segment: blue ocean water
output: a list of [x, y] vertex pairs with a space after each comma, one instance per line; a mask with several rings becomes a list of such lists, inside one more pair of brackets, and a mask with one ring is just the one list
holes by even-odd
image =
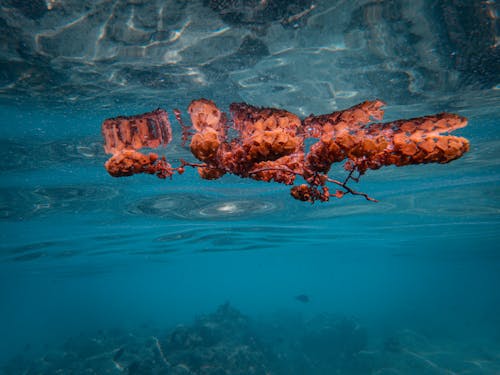
[[[3, 1], [1, 5], [0, 82], [0, 374], [500, 374], [500, 177], [498, 9], [496, 2], [460, 1], [253, 1]], [[376, 97], [386, 101], [386, 121], [448, 111], [468, 117], [468, 126], [453, 133], [470, 139], [471, 151], [450, 164], [428, 164], [369, 171], [354, 187], [378, 199], [378, 204], [353, 195], [323, 203], [308, 204], [291, 199], [288, 186], [226, 176], [216, 181], [201, 180], [194, 169], [165, 181], [142, 175], [117, 179], [106, 173], [101, 124], [105, 118], [146, 112], [158, 108], [185, 110], [192, 99], [211, 98], [225, 111], [231, 101], [284, 108], [301, 116], [333, 112]], [[180, 141], [181, 130], [171, 115], [175, 140], [162, 150], [173, 163], [193, 158]], [[340, 178], [346, 174], [339, 165], [330, 173]]]

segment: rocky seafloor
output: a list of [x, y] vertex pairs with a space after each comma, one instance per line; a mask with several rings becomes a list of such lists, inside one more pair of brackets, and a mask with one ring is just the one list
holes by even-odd
[[320, 314], [310, 319], [305, 319], [300, 316], [289, 316], [285, 319], [256, 321], [244, 315], [228, 303], [218, 307], [215, 312], [199, 317], [191, 325], [179, 325], [167, 332], [146, 327], [132, 331], [116, 330], [99, 331], [94, 335], [82, 335], [68, 339], [59, 349], [47, 351], [44, 355], [32, 359], [27, 351], [10, 360], [0, 370], [4, 375], [33, 374], [125, 374], [206, 375], [281, 374], [492, 374], [500, 373], [500, 352], [490, 345], [454, 342], [442, 342], [438, 344], [421, 334], [408, 330], [402, 330], [384, 338], [368, 340], [368, 331], [353, 318], [328, 314]]

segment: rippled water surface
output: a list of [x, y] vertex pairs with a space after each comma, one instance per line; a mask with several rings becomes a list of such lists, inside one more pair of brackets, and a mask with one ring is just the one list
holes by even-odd
[[[152, 374], [500, 374], [500, 213], [500, 70], [498, 5], [496, 1], [240, 0], [151, 1], [99, 0], [0, 0], [0, 374]], [[302, 117], [340, 110], [366, 100], [381, 99], [387, 103], [385, 119], [408, 118], [449, 111], [469, 118], [468, 126], [454, 133], [470, 139], [471, 150], [453, 163], [390, 167], [368, 172], [354, 187], [379, 200], [378, 204], [354, 195], [314, 205], [293, 200], [286, 186], [226, 176], [216, 181], [201, 180], [194, 169], [165, 181], [148, 176], [113, 178], [105, 171], [101, 122], [108, 117], [137, 114], [158, 108], [185, 110], [192, 99], [211, 98], [225, 111], [231, 101], [284, 108]], [[175, 140], [162, 151], [175, 166], [182, 159], [194, 160], [187, 147], [180, 143], [181, 130], [171, 115]], [[341, 180], [346, 174], [339, 165], [330, 174]]]

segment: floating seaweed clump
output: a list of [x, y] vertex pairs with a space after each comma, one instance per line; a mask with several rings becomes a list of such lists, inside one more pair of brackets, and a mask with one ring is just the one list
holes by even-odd
[[[192, 101], [188, 108], [192, 126], [184, 125], [179, 109], [173, 112], [183, 128], [183, 143], [190, 141], [190, 151], [200, 162], [181, 161], [179, 167], [173, 167], [165, 158], [153, 153], [146, 155], [139, 152], [140, 148], [155, 148], [167, 145], [172, 139], [172, 129], [166, 111], [161, 109], [140, 115], [107, 119], [102, 126], [106, 152], [113, 155], [104, 166], [113, 177], [129, 176], [140, 173], [153, 174], [162, 179], [183, 173], [186, 167], [196, 167], [201, 178], [211, 180], [230, 174], [261, 181], [294, 185], [298, 176], [305, 182], [291, 187], [291, 195], [296, 199], [309, 202], [328, 201], [331, 197], [342, 198], [345, 194], [360, 195], [371, 201], [377, 201], [367, 194], [354, 190], [347, 184], [351, 181], [357, 182], [367, 171], [391, 165], [400, 166], [430, 163], [447, 163], [459, 158], [470, 149], [468, 139], [446, 134], [467, 125], [467, 119], [455, 114], [445, 113], [385, 123], [375, 123], [383, 118], [383, 101], [367, 101], [345, 110], [318, 116], [312, 115], [302, 120], [294, 114], [282, 109], [256, 107], [243, 103], [230, 104], [231, 119], [218, 109], [214, 102], [204, 99]], [[348, 176], [341, 181], [328, 176], [332, 164], [342, 162]], [[337, 185], [338, 189], [332, 193], [327, 184]], [[311, 147], [305, 147], [308, 139], [313, 139]]]

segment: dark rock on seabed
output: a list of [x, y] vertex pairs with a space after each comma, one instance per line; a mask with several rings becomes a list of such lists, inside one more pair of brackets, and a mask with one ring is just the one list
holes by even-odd
[[132, 331], [114, 330], [99, 331], [94, 335], [81, 335], [70, 339], [57, 350], [52, 350], [37, 358], [29, 357], [30, 348], [0, 368], [0, 373], [7, 375], [99, 374], [162, 375], [276, 375], [280, 374], [293, 375], [305, 374], [312, 375], [335, 374], [357, 375], [366, 374], [445, 374], [456, 373], [487, 374], [500, 373], [500, 354], [495, 344], [466, 342], [463, 346], [459, 341], [444, 341], [430, 338], [408, 329], [402, 330], [386, 337], [374, 337], [370, 346], [366, 329], [360, 326], [354, 318], [330, 314], [320, 314], [306, 321], [301, 315], [281, 316], [262, 321], [252, 320], [227, 303], [218, 307], [215, 312], [200, 317], [190, 325], [180, 325], [167, 332], [147, 327]]

